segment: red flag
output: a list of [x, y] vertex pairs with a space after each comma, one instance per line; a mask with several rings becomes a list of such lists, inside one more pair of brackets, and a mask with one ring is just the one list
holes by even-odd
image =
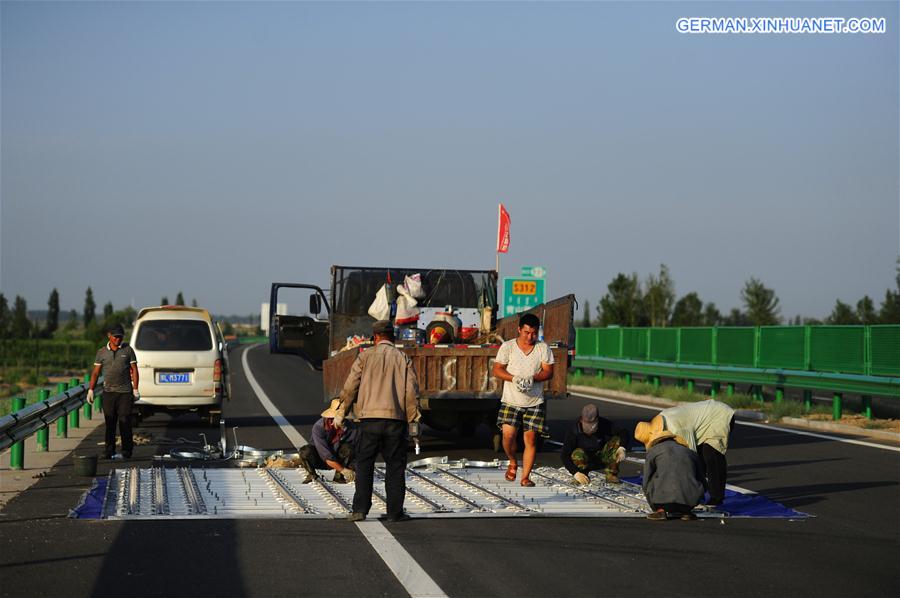
[[497, 241], [497, 253], [507, 253], [509, 248], [510, 240], [510, 218], [509, 214], [504, 207], [500, 202], [499, 207], [498, 238]]

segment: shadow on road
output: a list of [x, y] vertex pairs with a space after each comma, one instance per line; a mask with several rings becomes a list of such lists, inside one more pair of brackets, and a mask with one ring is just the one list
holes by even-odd
[[814, 504], [831, 497], [829, 495], [845, 492], [852, 492], [875, 488], [880, 488], [900, 485], [895, 481], [876, 481], [872, 482], [856, 482], [836, 483], [790, 486], [760, 489], [758, 493], [782, 504], [789, 507], [795, 507]]

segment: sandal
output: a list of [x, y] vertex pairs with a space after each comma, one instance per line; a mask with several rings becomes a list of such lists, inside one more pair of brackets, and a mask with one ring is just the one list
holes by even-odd
[[505, 479], [510, 482], [515, 481], [517, 474], [517, 465], [513, 464], [509, 464], [505, 475]]
[[527, 477], [523, 477], [520, 483], [521, 487], [534, 487], [535, 485], [536, 484]]

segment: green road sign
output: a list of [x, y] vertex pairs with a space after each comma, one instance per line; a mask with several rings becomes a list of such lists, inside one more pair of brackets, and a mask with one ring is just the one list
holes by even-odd
[[545, 302], [545, 280], [532, 277], [504, 277], [503, 282], [503, 310], [500, 317], [504, 317], [525, 311]]
[[546, 277], [546, 269], [540, 266], [521, 266], [521, 276], [528, 278], [541, 278], [541, 279]]

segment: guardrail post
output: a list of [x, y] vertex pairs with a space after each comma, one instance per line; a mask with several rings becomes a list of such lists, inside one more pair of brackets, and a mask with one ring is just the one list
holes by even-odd
[[[83, 407], [83, 417], [87, 420], [92, 420], [92, 412], [93, 406], [85, 400]], [[85, 375], [83, 382], [86, 388], [89, 383], [90, 375]]]
[[605, 373], [603, 369], [600, 369], [596, 370], [596, 377], [599, 379], [603, 379], [605, 374]]
[[[64, 415], [57, 419], [57, 438], [67, 438], [68, 434], [67, 417]], [[68, 388], [68, 384], [64, 382], [60, 382], [57, 386], [57, 394], [65, 393]]]
[[655, 389], [659, 389], [661, 381], [659, 376], [653, 376], [652, 379], [652, 384], [654, 388]]
[[727, 383], [726, 392], [727, 396], [731, 396], [735, 394], [735, 384], [733, 383]]
[[842, 393], [834, 393], [833, 397], [832, 412], [833, 420], [840, 420], [842, 416]]
[[752, 392], [753, 400], [759, 402], [764, 402], [764, 398], [761, 385], [754, 385]]
[[714, 380], [711, 384], [710, 392], [710, 396], [714, 398], [718, 396], [720, 389], [720, 382]]
[[776, 387], [775, 394], [775, 402], [780, 404], [783, 400], [784, 394], [784, 389], [780, 387]]
[[580, 367], [576, 367], [575, 370], [575, 374], [578, 376], [582, 376], [584, 373], [584, 369]]
[[687, 390], [692, 393], [695, 391], [695, 380], [691, 379], [690, 378], [687, 382]]
[[627, 384], [632, 384], [632, 375], [630, 372], [626, 372], [628, 373], [625, 373], [625, 379]]
[[863, 411], [867, 419], [873, 419], [872, 407], [871, 402], [872, 404], [872, 397], [867, 395], [862, 395], [862, 405]]
[[[69, 412], [69, 421], [68, 423], [69, 427], [75, 429], [80, 427], [79, 412], [77, 408], [76, 408]], [[69, 385], [69, 388], [73, 388], [79, 385], [79, 382], [77, 378], [72, 378]]]
[[[47, 426], [45, 426], [36, 432], [37, 452], [45, 452], [49, 450], [49, 430]], [[48, 389], [42, 389], [39, 393], [39, 400], [42, 402], [46, 401], [49, 397], [50, 393]]]
[[[20, 470], [24, 469], [24, 441], [20, 440], [12, 445], [10, 449], [10, 468], [14, 470]], [[13, 413], [17, 412], [25, 407], [25, 397], [15, 397], [12, 402], [12, 409]]]
[[803, 392], [803, 398], [804, 410], [808, 412], [812, 407], [812, 390], [806, 389]]

